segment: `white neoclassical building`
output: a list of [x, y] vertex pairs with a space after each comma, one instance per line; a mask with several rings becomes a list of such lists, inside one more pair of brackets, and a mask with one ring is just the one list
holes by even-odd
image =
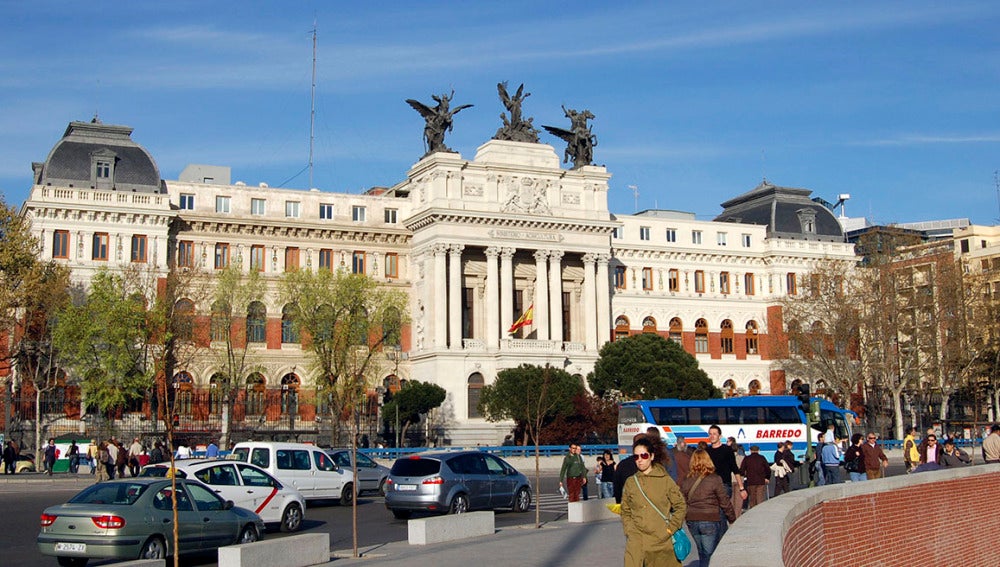
[[[766, 182], [726, 203], [715, 221], [697, 221], [692, 213], [648, 211], [633, 215], [611, 214], [607, 200], [609, 173], [604, 166], [563, 169], [554, 147], [544, 144], [489, 140], [469, 160], [456, 153], [436, 152], [415, 163], [398, 184], [361, 195], [275, 188], [231, 181], [228, 167], [191, 165], [174, 181], [162, 181], [153, 157], [132, 140], [131, 128], [74, 121], [43, 163], [34, 164], [35, 184], [23, 208], [43, 246], [43, 256], [68, 264], [77, 280], [85, 283], [98, 267], [143, 263], [162, 274], [175, 267], [212, 271], [234, 262], [264, 274], [274, 293], [279, 276], [289, 269], [342, 269], [364, 274], [409, 293], [412, 320], [399, 346], [387, 353], [386, 384], [413, 379], [441, 384], [449, 394], [436, 418], [447, 443], [492, 443], [501, 440], [510, 426], [485, 422], [475, 409], [479, 390], [502, 370], [524, 363], [551, 364], [584, 378], [592, 369], [602, 344], [628, 334], [654, 332], [684, 345], [719, 387], [730, 393], [783, 393], [789, 380], [773, 361], [782, 348], [780, 299], [799, 292], [802, 278], [819, 259], [854, 260], [854, 254], [831, 211], [809, 199], [809, 191], [774, 186]], [[317, 429], [307, 356], [283, 319], [287, 309], [271, 292], [261, 312], [247, 315], [250, 345], [264, 354], [266, 370], [251, 376], [235, 412], [238, 418], [280, 424], [293, 432]], [[209, 364], [184, 369], [176, 388], [191, 399], [181, 426], [212, 428], [216, 417], [210, 382], [214, 371]], [[533, 322], [509, 334], [510, 327], [531, 307]], [[198, 314], [209, 314], [210, 305], [193, 305]]]

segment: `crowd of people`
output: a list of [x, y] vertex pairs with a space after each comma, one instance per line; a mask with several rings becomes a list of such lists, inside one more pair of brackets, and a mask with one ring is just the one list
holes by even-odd
[[[654, 426], [634, 437], [631, 457], [616, 462], [610, 451], [603, 451], [592, 470], [602, 498], [614, 498], [619, 505], [626, 537], [625, 566], [680, 565], [673, 552], [671, 537], [685, 523], [697, 549], [701, 567], [707, 567], [718, 542], [743, 511], [792, 490], [792, 478], [799, 467], [808, 466], [810, 484], [817, 485], [864, 481], [883, 477], [889, 461], [874, 433], [856, 433], [849, 439], [839, 439], [833, 427], [819, 436], [810, 460], [802, 463], [795, 458], [792, 441], [780, 442], [772, 457], [763, 455], [759, 446], [751, 445], [747, 454], [734, 438], [723, 439], [719, 425], [709, 427], [709, 440], [690, 447], [681, 438], [672, 449], [663, 442], [660, 430]], [[904, 456], [908, 473], [970, 464], [973, 459], [950, 438], [940, 440], [933, 428], [920, 440], [914, 428], [910, 428], [904, 441]], [[565, 457], [560, 472], [560, 485], [569, 501], [587, 499], [588, 470], [582, 457], [580, 445], [574, 443]], [[1000, 427], [994, 424], [982, 447], [983, 460], [987, 463], [1000, 463]], [[773, 484], [773, 497], [767, 487]]]

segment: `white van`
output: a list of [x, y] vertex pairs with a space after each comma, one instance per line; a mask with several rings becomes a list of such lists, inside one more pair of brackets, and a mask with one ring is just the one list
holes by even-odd
[[236, 444], [229, 458], [255, 465], [265, 470], [280, 481], [296, 488], [306, 500], [331, 499], [338, 499], [342, 505], [349, 505], [353, 498], [353, 474], [351, 470], [337, 465], [325, 451], [313, 445], [287, 442], [257, 442], [251, 441]]

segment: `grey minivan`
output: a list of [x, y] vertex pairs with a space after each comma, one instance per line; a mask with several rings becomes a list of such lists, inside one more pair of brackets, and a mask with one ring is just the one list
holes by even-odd
[[477, 451], [423, 453], [401, 458], [395, 461], [386, 482], [385, 495], [385, 505], [397, 519], [408, 519], [413, 511], [424, 511], [456, 514], [478, 509], [509, 508], [516, 512], [527, 512], [531, 503], [531, 487], [527, 477], [502, 459], [495, 456]]

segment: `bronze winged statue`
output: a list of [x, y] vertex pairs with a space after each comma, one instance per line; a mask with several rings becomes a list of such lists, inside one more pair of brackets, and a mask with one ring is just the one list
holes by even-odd
[[534, 143], [538, 143], [538, 130], [533, 127], [531, 118], [523, 119], [521, 109], [522, 103], [531, 93], [524, 93], [524, 87], [523, 82], [512, 97], [507, 90], [507, 82], [505, 81], [497, 84], [499, 97], [510, 115], [509, 120], [505, 113], [499, 114], [504, 124], [495, 134], [494, 139]]
[[593, 158], [593, 149], [597, 144], [597, 139], [587, 122], [596, 117], [588, 110], [579, 111], [562, 106], [564, 113], [571, 121], [571, 130], [550, 126], [542, 126], [545, 130], [567, 142], [567, 146], [564, 155], [564, 163], [573, 161], [573, 169], [578, 169], [586, 165], [591, 165]]
[[451, 131], [453, 127], [453, 116], [462, 110], [474, 106], [470, 104], [460, 105], [451, 110], [450, 102], [454, 94], [454, 89], [450, 94], [432, 95], [432, 99], [438, 103], [432, 108], [412, 98], [405, 101], [425, 119], [424, 135], [426, 147], [425, 157], [436, 152], [454, 152], [444, 144], [445, 133]]

